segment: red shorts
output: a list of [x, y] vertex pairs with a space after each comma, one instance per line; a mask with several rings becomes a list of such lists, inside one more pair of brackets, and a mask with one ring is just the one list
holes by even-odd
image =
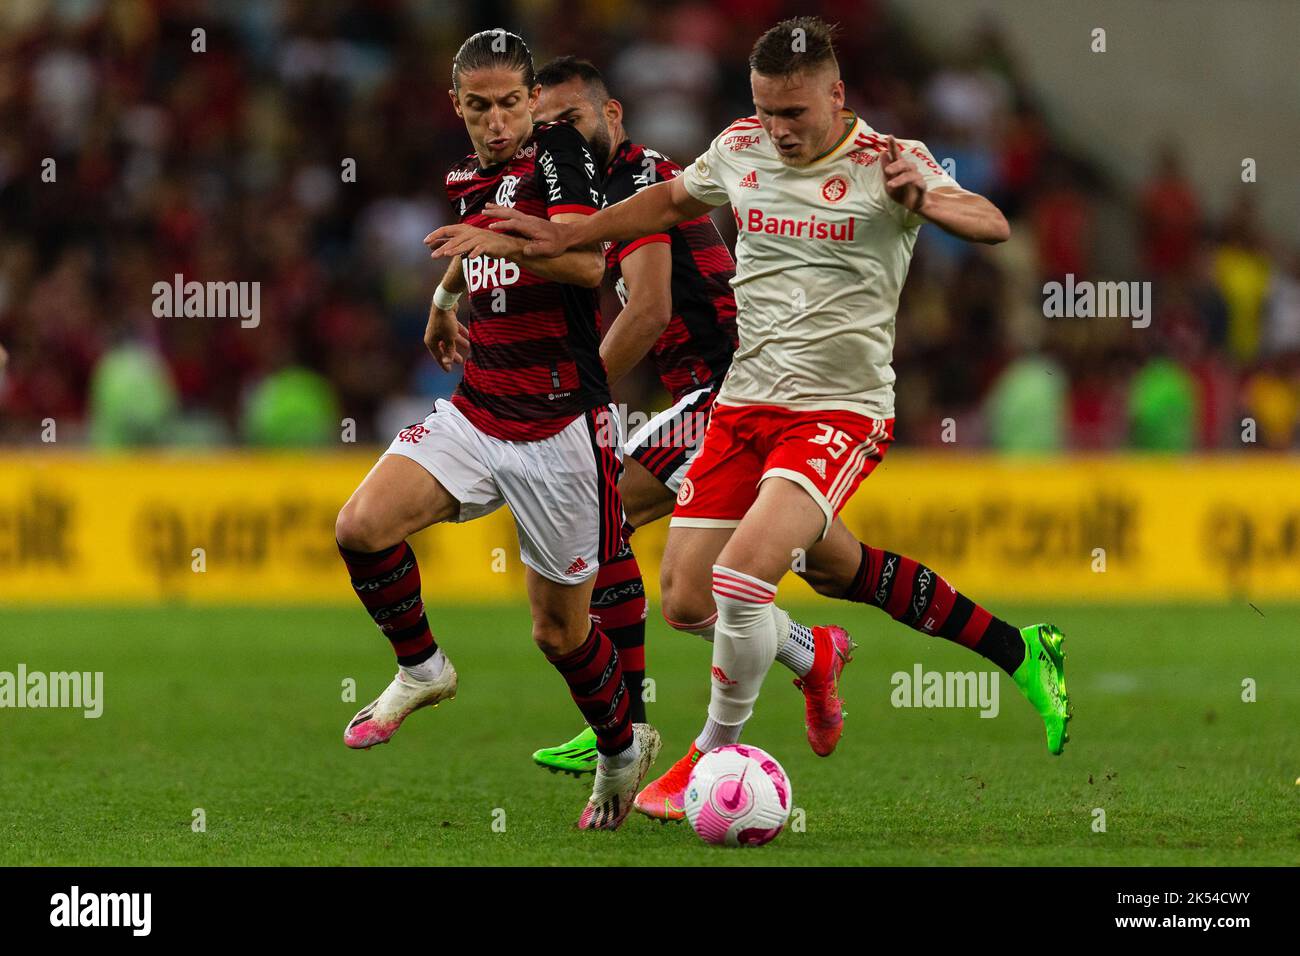
[[892, 442], [894, 419], [875, 419], [850, 411], [804, 411], [765, 405], [715, 405], [704, 442], [679, 489], [671, 525], [691, 527], [736, 527], [756, 499], [760, 482], [776, 475], [800, 484], [819, 505], [827, 518], [823, 536], [863, 479], [875, 468]]

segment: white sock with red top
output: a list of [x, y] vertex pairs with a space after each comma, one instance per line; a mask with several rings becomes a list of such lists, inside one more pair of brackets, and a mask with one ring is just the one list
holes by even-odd
[[779, 641], [778, 624], [773, 605], [776, 586], [760, 579], [716, 564], [713, 569], [713, 594], [719, 615], [714, 628], [712, 686], [709, 713], [710, 722], [738, 729], [750, 717], [763, 680], [775, 659]]
[[[775, 659], [800, 677], [806, 676], [812, 668], [815, 660], [815, 642], [811, 629], [791, 619], [787, 612], [773, 604], [773, 608], [777, 629], [777, 651]], [[676, 629], [699, 636], [712, 644], [714, 638], [715, 624], [718, 614], [696, 624], [685, 624], [666, 619], [668, 624]]]

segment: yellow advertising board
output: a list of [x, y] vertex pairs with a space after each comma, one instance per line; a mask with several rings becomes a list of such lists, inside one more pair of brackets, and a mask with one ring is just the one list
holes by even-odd
[[[1074, 457], [1034, 460], [912, 452], [897, 449], [863, 485], [842, 515], [853, 532], [871, 544], [918, 558], [977, 599], [1048, 600], [1090, 602], [1300, 598], [1300, 458], [1256, 455], [1221, 458]], [[374, 462], [372, 452], [322, 455], [265, 454], [84, 456], [50, 452], [0, 453], [0, 604], [190, 603], [346, 603], [354, 600], [334, 545], [333, 526], [338, 509]], [[505, 509], [482, 520], [433, 528], [415, 538], [428, 603], [521, 600], [523, 579], [512, 519]], [[634, 542], [651, 594], [656, 593], [666, 520], [637, 532]], [[786, 600], [811, 593], [793, 577], [783, 586]]]

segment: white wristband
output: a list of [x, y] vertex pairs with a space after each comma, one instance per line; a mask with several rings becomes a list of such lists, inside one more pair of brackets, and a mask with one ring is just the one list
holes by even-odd
[[455, 294], [448, 292], [439, 284], [434, 291], [433, 302], [434, 306], [438, 309], [446, 311], [451, 311], [455, 310], [461, 297], [460, 293]]

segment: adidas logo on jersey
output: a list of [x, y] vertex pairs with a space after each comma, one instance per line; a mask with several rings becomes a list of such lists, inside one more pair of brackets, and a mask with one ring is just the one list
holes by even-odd
[[759, 184], [756, 172], [756, 170], [751, 170], [748, 174], [741, 179], [739, 183], [740, 187], [745, 188], [759, 188]]
[[821, 458], [815, 459], [808, 459], [806, 463], [817, 473], [818, 477], [824, 480], [826, 476], [826, 460]]
[[588, 566], [584, 559], [579, 556], [572, 563], [565, 572], [566, 576], [570, 576], [581, 573], [587, 570]]

